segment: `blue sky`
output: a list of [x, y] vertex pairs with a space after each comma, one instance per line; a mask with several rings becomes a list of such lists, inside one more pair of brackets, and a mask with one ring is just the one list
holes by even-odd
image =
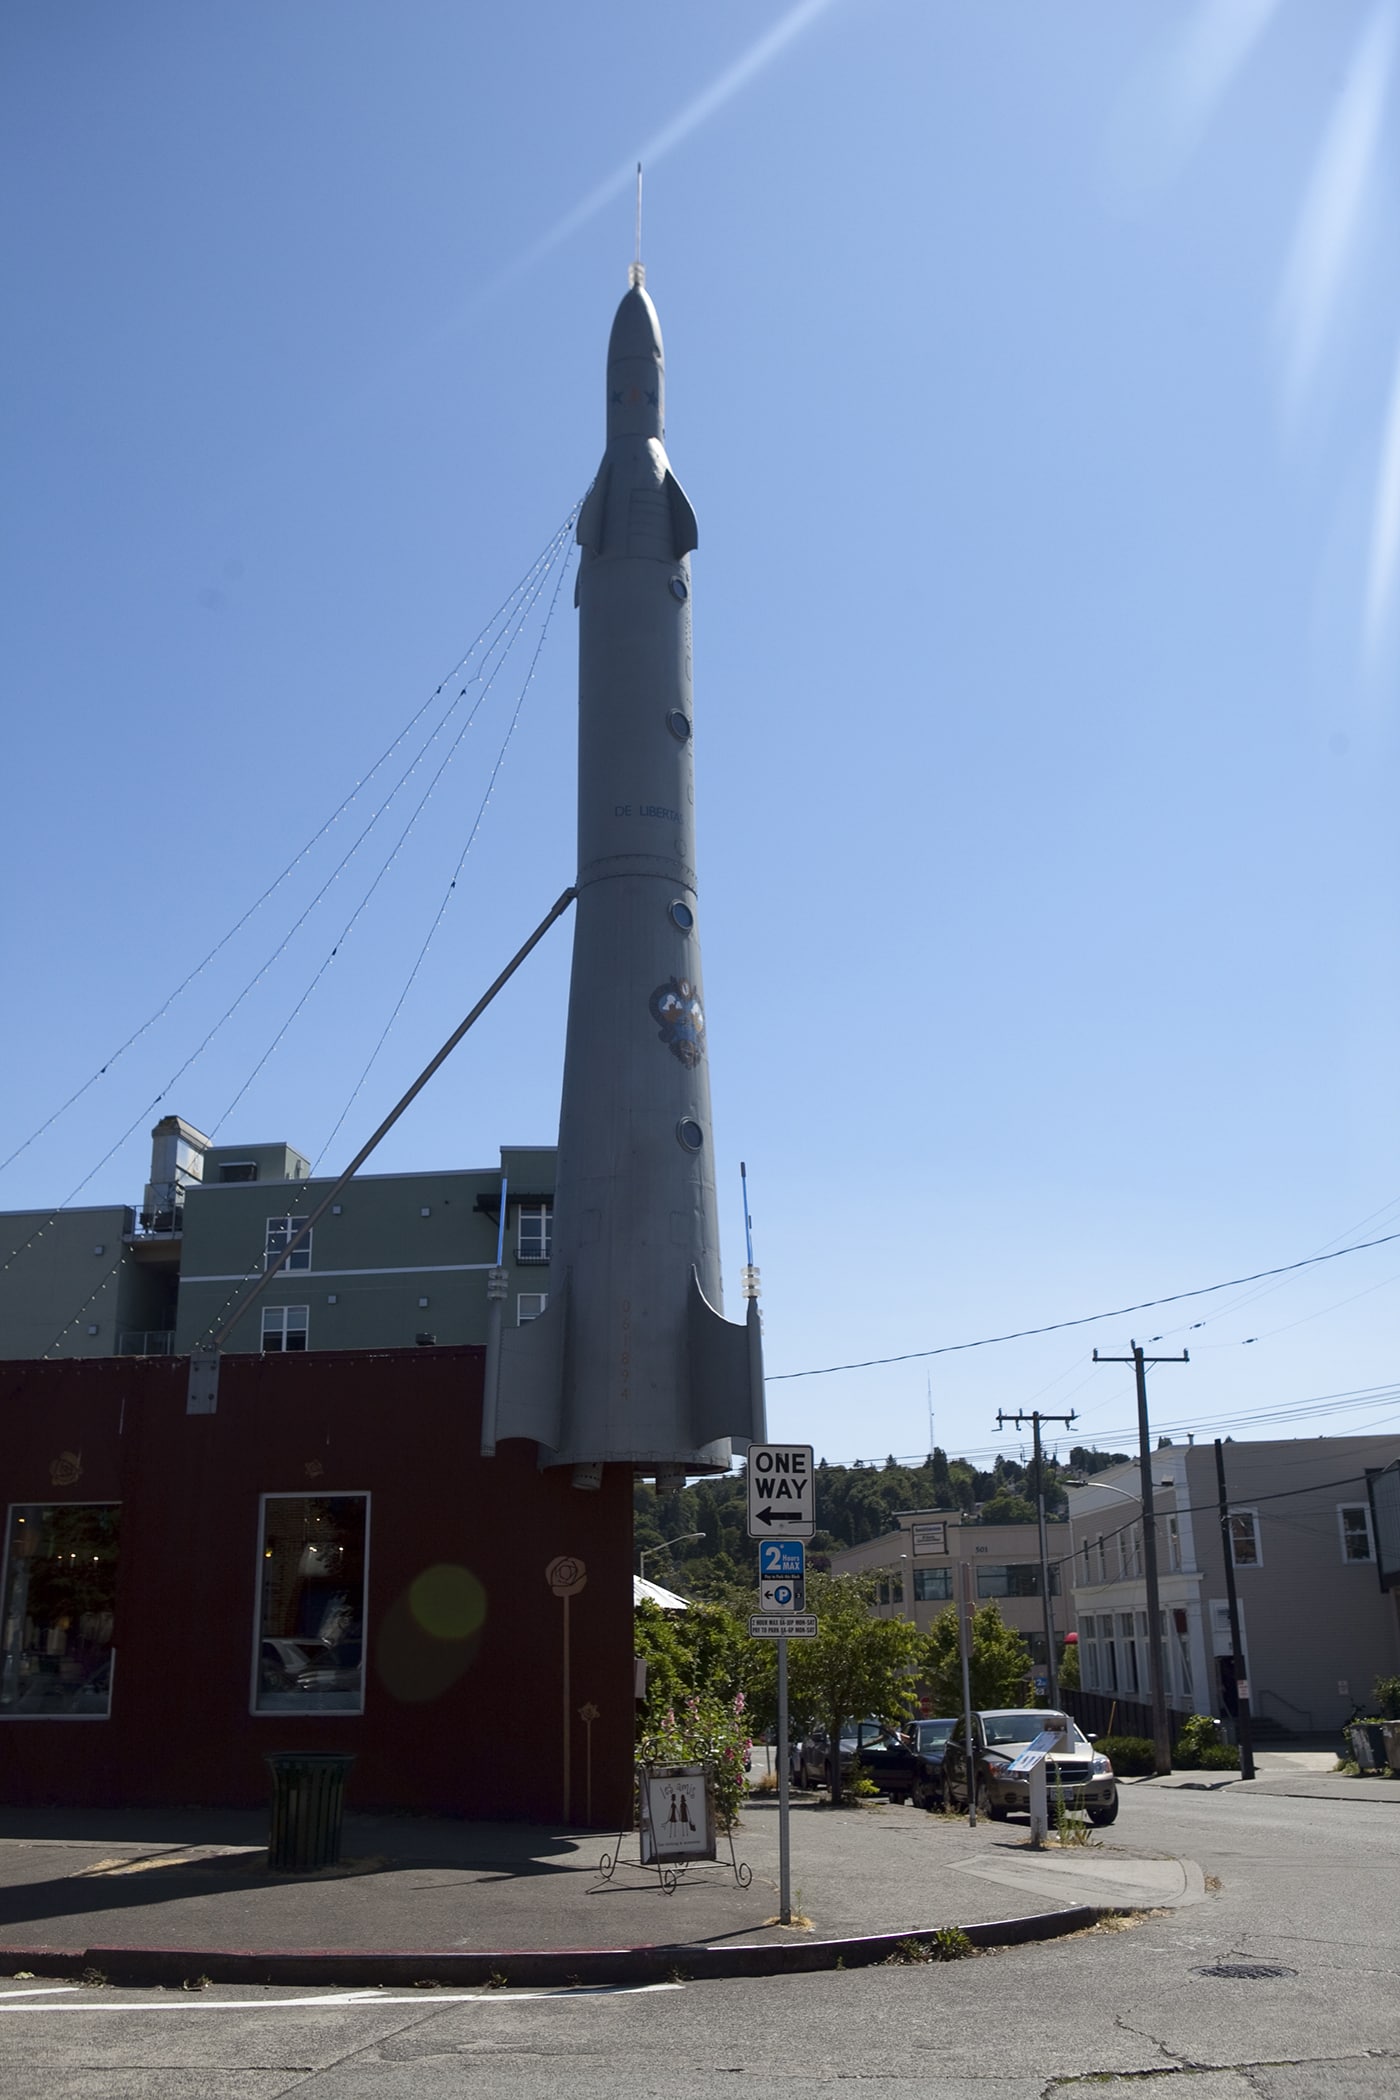
[[[738, 1159], [748, 1160], [771, 1373], [897, 1355], [1097, 1312], [1400, 1230], [1396, 681], [1400, 665], [1400, 61], [1395, 0], [1085, 0], [1073, 9], [888, 0], [495, 10], [323, 0], [202, 6], [19, 3], [2, 24], [6, 279], [19, 292], [7, 345], [5, 912], [7, 1153], [136, 1031], [367, 774], [536, 558], [590, 480], [603, 441], [602, 352], [632, 247], [629, 165], [645, 151], [647, 275], [667, 334], [670, 456], [696, 507], [697, 829], [730, 1309], [742, 1254]], [[6, 1206], [139, 1199], [154, 1116], [172, 1109], [227, 1140], [283, 1137], [338, 1168], [573, 874], [574, 631], [565, 588], [450, 903], [372, 1072], [331, 1139], [439, 907], [501, 754], [545, 600], [368, 902], [359, 908], [461, 716], [229, 1020], [183, 1065], [280, 944], [374, 808], [373, 783], [180, 997], [0, 1178]], [[1193, 1363], [1156, 1374], [1156, 1416], [1206, 1433], [1301, 1434], [1396, 1425], [1398, 1241], [1277, 1282], [1030, 1341], [772, 1386], [771, 1428], [845, 1460], [927, 1448], [929, 1387], [941, 1445], [994, 1451], [997, 1408], [1080, 1409], [1075, 1436], [1120, 1443], [1132, 1419], [1129, 1377], [1088, 1360], [1158, 1332]], [[555, 1132], [569, 953], [557, 932], [384, 1147], [378, 1165], [475, 1164]], [[1312, 1399], [1365, 1392], [1365, 1405], [1308, 1413]]]

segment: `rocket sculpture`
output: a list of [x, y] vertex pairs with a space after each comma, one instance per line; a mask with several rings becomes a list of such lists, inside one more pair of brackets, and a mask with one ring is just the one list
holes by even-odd
[[722, 1318], [717, 1204], [697, 900], [693, 767], [691, 551], [697, 546], [696, 518], [664, 452], [664, 359], [658, 318], [637, 263], [612, 326], [607, 362], [607, 449], [578, 521], [579, 735], [577, 896], [547, 1311], [524, 1327], [503, 1326], [504, 1273], [500, 1272], [488, 1351], [483, 1449], [508, 1436], [536, 1439], [544, 1465], [572, 1465], [577, 1486], [597, 1485], [602, 1464], [623, 1461], [663, 1482], [728, 1467], [731, 1437], [760, 1440], [765, 1432], [759, 1310], [751, 1294], [743, 1327]]

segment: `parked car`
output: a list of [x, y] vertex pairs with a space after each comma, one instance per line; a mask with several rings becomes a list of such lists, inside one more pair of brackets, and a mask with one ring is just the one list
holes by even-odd
[[[1118, 1813], [1118, 1793], [1110, 1759], [1093, 1749], [1093, 1744], [1066, 1715], [1043, 1710], [999, 1709], [977, 1711], [973, 1716], [975, 1798], [979, 1814], [1002, 1821], [1014, 1812], [1029, 1812], [1029, 1778], [1009, 1773], [1007, 1767], [1048, 1727], [1067, 1732], [1070, 1750], [1051, 1753], [1047, 1761], [1047, 1781], [1052, 1802], [1061, 1791], [1068, 1805], [1085, 1810], [1094, 1825], [1111, 1825]], [[959, 1729], [949, 1736], [945, 1754], [945, 1784], [949, 1801], [965, 1808], [968, 1798], [966, 1747]]]
[[[842, 1723], [840, 1742], [840, 1763], [844, 1780], [858, 1757], [862, 1772], [896, 1803], [910, 1799], [914, 1785], [914, 1750], [910, 1741], [876, 1717]], [[817, 1728], [801, 1739], [793, 1754], [793, 1779], [801, 1787], [832, 1786], [831, 1744], [826, 1730]]]
[[945, 1758], [949, 1740], [961, 1724], [957, 1718], [937, 1717], [919, 1720], [912, 1725], [913, 1749], [911, 1798], [915, 1805], [932, 1810], [945, 1806]]

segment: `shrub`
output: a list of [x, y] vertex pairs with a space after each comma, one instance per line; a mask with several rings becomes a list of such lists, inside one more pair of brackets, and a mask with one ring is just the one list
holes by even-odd
[[1371, 1715], [1381, 1720], [1400, 1720], [1400, 1676], [1382, 1677], [1378, 1676], [1373, 1685], [1370, 1696]]
[[646, 1762], [669, 1763], [707, 1762], [713, 1768], [717, 1817], [722, 1831], [734, 1828], [745, 1794], [744, 1757], [750, 1746], [743, 1693], [729, 1700], [709, 1695], [694, 1695], [661, 1715], [658, 1725], [644, 1733], [637, 1752]]
[[1173, 1753], [1173, 1764], [1182, 1769], [1225, 1769], [1239, 1766], [1238, 1750], [1222, 1742], [1218, 1724], [1208, 1715], [1193, 1715], [1182, 1724]]
[[1132, 1736], [1102, 1736], [1095, 1740], [1094, 1749], [1111, 1760], [1116, 1777], [1152, 1776], [1156, 1769], [1155, 1746], [1150, 1739]]

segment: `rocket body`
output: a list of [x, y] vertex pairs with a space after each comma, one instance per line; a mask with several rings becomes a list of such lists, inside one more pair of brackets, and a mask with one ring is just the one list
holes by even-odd
[[545, 1464], [629, 1461], [641, 1469], [707, 1471], [728, 1466], [731, 1437], [763, 1434], [756, 1305], [745, 1329], [722, 1319], [718, 1221], [695, 861], [690, 555], [696, 544], [696, 519], [664, 452], [664, 365], [659, 322], [648, 294], [635, 282], [617, 311], [608, 348], [606, 452], [579, 519], [579, 727], [577, 904], [562, 1094], [548, 1308], [541, 1318], [501, 1336], [495, 1433], [537, 1437]]

